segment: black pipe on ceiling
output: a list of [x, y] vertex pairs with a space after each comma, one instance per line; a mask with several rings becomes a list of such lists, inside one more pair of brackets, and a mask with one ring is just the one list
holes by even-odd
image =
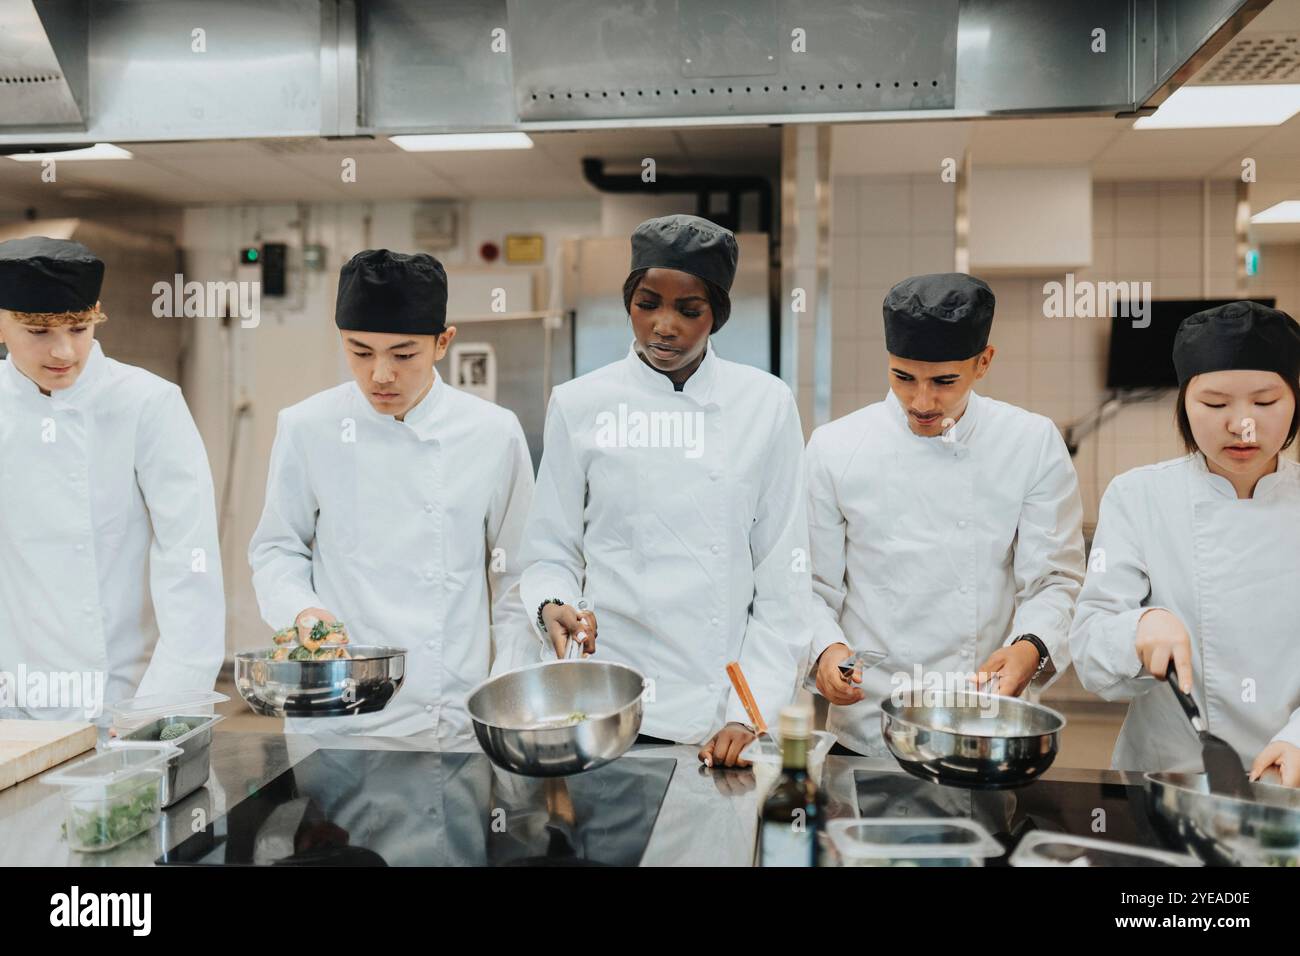
[[[739, 232], [740, 196], [752, 191], [758, 196], [758, 231], [767, 236], [769, 279], [769, 336], [770, 372], [780, 376], [781, 336], [779, 290], [780, 285], [779, 238], [774, 230], [773, 215], [773, 188], [769, 179], [754, 175], [656, 175], [655, 181], [645, 182], [639, 173], [606, 174], [604, 160], [588, 157], [582, 160], [583, 177], [600, 192], [625, 194], [640, 193], [660, 194], [677, 193], [695, 194], [696, 198], [696, 214], [735, 232]], [[728, 207], [725, 215], [710, 211], [710, 195], [724, 193], [728, 196]]]
[[[583, 175], [587, 182], [600, 191], [610, 193], [686, 193], [696, 195], [696, 214], [734, 231], [739, 231], [740, 198], [743, 193], [757, 192], [759, 207], [758, 230], [772, 237], [773, 191], [771, 182], [766, 177], [751, 175], [737, 176], [692, 174], [688, 175], [658, 174], [654, 181], [644, 181], [639, 173], [617, 174], [605, 173], [605, 160], [587, 157], [582, 160]], [[727, 194], [728, 206], [726, 213], [710, 212], [710, 194]]]

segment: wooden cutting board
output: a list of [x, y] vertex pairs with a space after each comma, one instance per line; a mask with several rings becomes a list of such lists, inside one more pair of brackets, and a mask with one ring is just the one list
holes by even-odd
[[97, 729], [91, 723], [36, 720], [0, 719], [0, 791], [96, 747]]

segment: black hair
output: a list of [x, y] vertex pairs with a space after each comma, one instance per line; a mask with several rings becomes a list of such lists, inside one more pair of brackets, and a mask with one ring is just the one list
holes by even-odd
[[[1191, 379], [1190, 378], [1179, 387], [1175, 411], [1176, 424], [1185, 448], [1189, 454], [1200, 450], [1195, 440], [1186, 408], [1186, 398]], [[1300, 429], [1300, 381], [1286, 377], [1282, 377], [1292, 395], [1295, 407], [1287, 436], [1280, 450], [1287, 450], [1295, 440]]]
[[[731, 309], [731, 300], [727, 291], [710, 280], [700, 278], [705, 285], [713, 320], [711, 334], [715, 332], [728, 320]], [[639, 269], [631, 272], [625, 281], [623, 288], [623, 301], [625, 309], [630, 316], [632, 299], [641, 281], [649, 269]]]

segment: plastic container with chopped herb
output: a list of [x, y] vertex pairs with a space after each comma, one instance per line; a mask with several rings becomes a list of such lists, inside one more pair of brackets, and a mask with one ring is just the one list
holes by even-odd
[[62, 788], [65, 811], [64, 833], [70, 848], [84, 852], [97, 852], [111, 849], [152, 828], [160, 819], [162, 787], [168, 761], [180, 755], [182, 751], [168, 742], [105, 750], [72, 766], [46, 773], [41, 782]]

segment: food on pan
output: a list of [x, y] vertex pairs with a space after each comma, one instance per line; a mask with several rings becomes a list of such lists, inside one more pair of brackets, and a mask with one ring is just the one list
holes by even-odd
[[309, 618], [302, 623], [311, 625], [307, 636], [303, 637], [295, 624], [281, 629], [273, 635], [274, 647], [269, 655], [272, 661], [301, 661], [347, 659], [352, 658], [345, 646], [349, 641], [345, 625], [341, 622], [329, 623]]
[[557, 729], [565, 728], [575, 726], [589, 719], [584, 712], [579, 711], [575, 711], [565, 717], [539, 723], [534, 729], [542, 730]]

